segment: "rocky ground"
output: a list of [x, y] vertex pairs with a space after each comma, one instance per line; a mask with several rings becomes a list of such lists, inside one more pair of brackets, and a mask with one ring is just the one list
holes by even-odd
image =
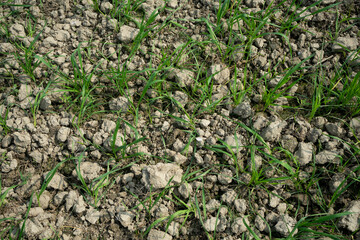
[[360, 5], [358, 1], [314, 0], [226, 0], [222, 1], [198, 0], [91, 1], [87, 0], [5, 0], [0, 5], [0, 124], [1, 160], [0, 239], [302, 239], [360, 239], [360, 167], [359, 163], [360, 135], [360, 67], [359, 49]]

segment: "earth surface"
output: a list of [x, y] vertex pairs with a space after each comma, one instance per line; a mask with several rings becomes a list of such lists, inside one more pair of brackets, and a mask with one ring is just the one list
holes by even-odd
[[1, 157], [0, 238], [5, 239], [312, 239], [360, 239], [360, 167], [359, 163], [360, 135], [360, 78], [359, 71], [360, 5], [358, 1], [266, 0], [225, 1], [199, 0], [92, 1], [50, 0], [5, 0], [0, 5], [0, 149]]

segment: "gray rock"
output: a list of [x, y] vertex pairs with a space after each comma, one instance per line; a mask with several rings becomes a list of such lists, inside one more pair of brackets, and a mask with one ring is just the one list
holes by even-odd
[[52, 202], [55, 206], [59, 206], [61, 204], [65, 201], [65, 197], [67, 197], [68, 193], [69, 192], [60, 192], [56, 194], [53, 198], [53, 202]]
[[14, 144], [19, 147], [25, 148], [29, 146], [31, 143], [31, 137], [29, 133], [25, 131], [21, 132], [16, 132], [13, 134]]
[[88, 222], [92, 224], [96, 224], [100, 217], [100, 212], [98, 210], [91, 207], [92, 208], [88, 209], [86, 213], [85, 218]]
[[[288, 236], [290, 232], [292, 232], [296, 224], [297, 223], [295, 219], [286, 214], [285, 216], [279, 217], [279, 221], [278, 222], [275, 226], [275, 231], [282, 235], [283, 237], [287, 237]], [[297, 228], [294, 232], [294, 236], [298, 231]]]
[[235, 220], [231, 226], [232, 232], [235, 234], [240, 234], [247, 231], [247, 228], [244, 222], [244, 220], [249, 227], [250, 225], [249, 220], [247, 218], [243, 217], [239, 217], [235, 219]]
[[176, 139], [176, 140], [173, 145], [173, 150], [177, 152], [179, 152], [183, 151], [186, 145], [186, 144], [181, 141], [180, 139]]
[[281, 144], [283, 148], [291, 152], [292, 153], [294, 153], [295, 150], [298, 145], [298, 141], [297, 141], [296, 137], [295, 137], [291, 135], [283, 135], [281, 140]]
[[168, 2], [168, 6], [171, 8], [175, 9], [178, 5], [178, 0], [171, 0], [169, 1]]
[[29, 155], [34, 161], [35, 162], [40, 164], [42, 162], [43, 158], [42, 152], [41, 154], [38, 150], [33, 150], [35, 151], [32, 151]]
[[207, 232], [212, 232], [216, 230], [214, 229], [217, 229], [220, 223], [220, 219], [215, 217], [211, 217], [207, 219], [204, 223], [204, 227]]
[[[40, 222], [39, 221], [35, 221], [35, 219], [27, 219], [25, 223], [24, 235], [28, 237], [29, 238], [39, 235], [44, 229]], [[22, 223], [19, 225], [22, 226]]]
[[212, 65], [208, 71], [208, 76], [213, 75], [213, 78], [215, 82], [215, 84], [222, 84], [230, 80], [230, 70], [226, 67], [223, 66], [219, 64], [214, 64], [216, 65]]
[[246, 119], [252, 116], [254, 112], [253, 111], [251, 107], [250, 102], [246, 101], [245, 101], [241, 103], [233, 109], [233, 113], [237, 116], [243, 119]]
[[280, 138], [283, 128], [287, 125], [286, 121], [279, 120], [273, 122], [267, 127], [262, 131], [261, 135], [264, 139], [265, 141], [269, 141], [271, 142], [276, 141]]
[[316, 143], [317, 139], [318, 140], [322, 133], [322, 130], [321, 130], [317, 128], [313, 128], [311, 129], [310, 129], [307, 136], [307, 140], [308, 140], [313, 143]]
[[17, 37], [23, 38], [26, 37], [25, 29], [23, 25], [19, 24], [15, 24], [13, 25], [9, 28], [9, 33], [10, 31], [11, 35], [13, 35]]
[[[111, 152], [114, 146], [114, 148], [116, 148], [121, 147], [124, 143], [125, 142], [124, 135], [119, 132], [118, 132], [115, 139], [115, 141], [113, 144], [113, 136], [108, 137], [104, 142], [103, 145], [105, 149]], [[111, 145], [114, 144], [113, 146]]]
[[260, 130], [265, 127], [266, 127], [266, 126], [268, 122], [268, 121], [265, 117], [260, 115], [260, 116], [257, 117], [253, 124], [253, 127], [254, 129], [259, 131]]
[[18, 94], [18, 97], [19, 101], [23, 101], [24, 100], [29, 96], [32, 94], [33, 90], [31, 86], [25, 84], [21, 84]]
[[226, 136], [224, 141], [230, 148], [231, 146], [232, 151], [237, 152], [235, 153], [242, 151], [244, 147], [243, 148], [244, 144], [241, 141], [240, 137], [238, 134], [236, 137], [233, 135], [229, 135], [227, 136]]
[[[63, 189], [67, 188], [68, 184], [65, 180], [65, 177], [62, 175], [58, 173], [55, 173], [55, 174], [49, 183], [47, 187], [47, 188], [51, 188], [57, 190], [65, 190]], [[44, 180], [46, 176], [47, 176], [48, 172], [44, 174], [43, 176]]]
[[121, 211], [117, 213], [116, 217], [119, 222], [126, 228], [127, 228], [133, 224], [133, 220], [135, 216], [136, 215], [132, 213], [127, 211]]
[[174, 221], [172, 221], [169, 226], [168, 231], [169, 234], [175, 237], [178, 237], [179, 236], [179, 232], [181, 225], [178, 223]]
[[218, 176], [218, 181], [222, 184], [226, 185], [231, 183], [232, 181], [233, 174], [231, 170], [226, 168], [224, 168]]
[[190, 87], [193, 85], [194, 81], [194, 74], [192, 71], [184, 69], [172, 69], [169, 74], [169, 78], [171, 79], [175, 79], [179, 86], [180, 87]]
[[229, 190], [221, 196], [221, 201], [224, 202], [230, 206], [235, 200], [237, 196], [237, 193], [233, 190], [231, 189]]
[[2, 148], [6, 148], [9, 147], [12, 142], [13, 138], [12, 136], [8, 134], [9, 135], [4, 136], [1, 142], [1, 144]]
[[101, 11], [104, 13], [108, 13], [112, 10], [113, 6], [110, 2], [102, 2], [100, 6]]
[[125, 112], [129, 109], [130, 104], [129, 100], [125, 97], [120, 96], [119, 98], [113, 99], [109, 102], [109, 106], [110, 110], [114, 111], [118, 111]]
[[52, 102], [49, 96], [45, 96], [45, 97], [41, 99], [40, 104], [40, 106], [39, 106], [41, 110], [45, 111], [49, 109], [51, 105]]
[[[86, 182], [90, 182], [94, 179], [99, 176], [99, 172], [103, 169], [102, 168], [98, 163], [92, 162], [81, 162], [80, 165], [80, 171], [81, 175], [85, 181]], [[74, 169], [72, 173], [73, 177], [77, 177], [77, 173], [75, 169]], [[76, 167], [79, 168], [79, 166]]]
[[80, 197], [76, 198], [73, 206], [73, 210], [76, 214], [80, 214], [84, 212], [86, 209], [86, 204], [83, 198], [83, 196], [78, 196]]
[[332, 45], [332, 50], [336, 52], [343, 51], [344, 49], [344, 47], [350, 50], [356, 50], [358, 45], [358, 41], [357, 38], [343, 37], [338, 37], [336, 41], [337, 42]]
[[352, 213], [349, 215], [343, 216], [338, 223], [338, 226], [342, 228], [345, 228], [352, 232], [353, 232], [359, 229], [360, 225], [360, 200], [355, 200], [357, 201], [352, 201], [346, 211]]
[[206, 204], [206, 210], [210, 213], [216, 212], [221, 205], [219, 201], [215, 199], [213, 199], [209, 200]]
[[120, 27], [119, 34], [118, 33], [117, 37], [121, 42], [125, 43], [129, 43], [133, 41], [135, 39], [139, 32], [139, 29], [136, 29], [129, 26], [123, 25], [124, 26]]
[[160, 240], [158, 239], [167, 240], [172, 240], [172, 236], [165, 232], [157, 230], [153, 228], [154, 229], [151, 229], [148, 235], [147, 240]]
[[336, 124], [332, 123], [327, 123], [325, 126], [327, 131], [332, 135], [342, 138], [345, 134], [346, 133], [345, 130]]
[[3, 53], [10, 53], [15, 52], [15, 50], [14, 46], [10, 43], [0, 43], [0, 52]]
[[157, 219], [169, 216], [169, 210], [164, 204], [160, 204], [157, 208], [155, 208], [152, 214], [156, 219]]
[[239, 214], [244, 214], [246, 212], [247, 206], [247, 201], [244, 199], [236, 199], [234, 202], [235, 209], [236, 209]]
[[34, 206], [38, 205], [39, 206], [43, 209], [47, 209], [49, 206], [49, 204], [51, 200], [51, 195], [48, 190], [47, 192], [46, 190], [40, 195], [39, 200], [37, 198], [33, 198], [33, 202]]
[[327, 150], [323, 150], [316, 155], [315, 160], [317, 164], [324, 164], [329, 162], [331, 163], [335, 163], [339, 162], [340, 159], [339, 158], [337, 155], [339, 154], [335, 152]]
[[276, 192], [271, 193], [273, 194], [269, 194], [269, 205], [270, 207], [275, 208], [279, 205], [280, 201], [280, 198], [278, 197]]
[[189, 184], [185, 182], [186, 183], [182, 183], [178, 188], [178, 190], [181, 195], [184, 199], [188, 199], [189, 197], [193, 192], [192, 186]]
[[68, 150], [72, 153], [81, 152], [85, 150], [86, 148], [86, 147], [83, 143], [82, 139], [78, 137], [73, 136], [69, 136], [67, 140], [67, 146]]
[[44, 210], [40, 207], [34, 207], [30, 209], [29, 212], [28, 216], [31, 217], [35, 217], [39, 215], [44, 213]]
[[57, 133], [56, 138], [57, 141], [61, 142], [65, 142], [67, 139], [71, 131], [71, 129], [67, 127], [60, 127], [60, 128]]
[[175, 92], [172, 96], [173, 99], [177, 101], [176, 102], [180, 103], [182, 107], [186, 107], [185, 106], [187, 103], [188, 102], [188, 98], [187, 94], [181, 91], [175, 91]]
[[104, 131], [105, 132], [107, 133], [111, 133], [116, 127], [116, 123], [113, 121], [105, 119], [102, 124], [101, 127]]
[[247, 161], [247, 165], [249, 166], [250, 171], [258, 170], [261, 167], [262, 163], [262, 157], [258, 155], [255, 155], [253, 161], [250, 156]]
[[360, 133], [360, 117], [356, 117], [358, 118], [353, 118], [350, 122], [350, 128], [354, 130], [356, 134], [357, 133]]
[[341, 184], [343, 184], [341, 188], [344, 188], [346, 185], [345, 177], [344, 174], [340, 173], [335, 173], [329, 182], [329, 189], [331, 193], [335, 193], [339, 188]]
[[146, 166], [142, 171], [142, 181], [149, 190], [151, 186], [155, 189], [160, 189], [166, 187], [172, 177], [172, 180], [169, 186], [180, 183], [182, 178], [183, 170], [177, 165], [170, 163], [159, 163], [153, 166]]
[[206, 128], [210, 125], [211, 121], [206, 119], [201, 119], [200, 121], [200, 125], [202, 128]]
[[298, 149], [295, 153], [294, 156], [298, 161], [301, 166], [303, 166], [311, 162], [312, 161], [313, 147], [311, 143], [300, 142], [298, 145]]
[[255, 227], [261, 232], [266, 230], [267, 228], [266, 222], [258, 215], [255, 218]]
[[68, 41], [71, 37], [68, 31], [64, 30], [59, 30], [57, 31], [55, 36], [56, 40], [63, 42]]
[[57, 41], [52, 37], [51, 36], [46, 38], [45, 38], [42, 43], [44, 48], [48, 48], [55, 47], [58, 45]]
[[71, 191], [66, 195], [65, 200], [65, 207], [66, 211], [69, 211], [74, 205], [77, 200], [78, 196], [77, 192], [73, 190]]
[[7, 173], [16, 169], [18, 165], [18, 163], [16, 159], [14, 158], [10, 159], [6, 159], [5, 161], [2, 161], [1, 166], [1, 172], [6, 173]]

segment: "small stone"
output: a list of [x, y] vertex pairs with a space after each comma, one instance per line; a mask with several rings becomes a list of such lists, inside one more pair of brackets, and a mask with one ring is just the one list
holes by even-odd
[[85, 219], [90, 223], [92, 224], [96, 224], [100, 217], [100, 213], [97, 209], [91, 208], [89, 210], [88, 208], [86, 215], [85, 214]]
[[244, 222], [244, 220], [249, 227], [250, 225], [249, 220], [247, 218], [243, 217], [239, 217], [235, 219], [235, 220], [231, 226], [232, 232], [235, 234], [239, 234], [247, 231], [247, 228]]
[[[55, 173], [55, 174], [50, 181], [47, 187], [47, 188], [51, 188], [57, 190], [64, 190], [68, 185], [66, 181], [64, 176], [58, 173]], [[47, 176], [48, 172], [44, 174], [43, 176], [44, 180], [46, 176]]]
[[33, 90], [31, 86], [25, 84], [21, 84], [18, 94], [18, 97], [19, 101], [23, 101], [24, 100], [29, 96], [32, 94]]
[[224, 169], [223, 169], [221, 173], [218, 176], [218, 181], [222, 184], [226, 185], [231, 183], [232, 181], [233, 174], [231, 170], [226, 168]]
[[315, 160], [317, 164], [324, 164], [328, 162], [333, 163], [335, 163], [339, 161], [340, 160], [337, 153], [333, 151], [325, 150], [320, 152], [316, 155]]
[[343, 51], [344, 51], [344, 48], [346, 48], [350, 50], [356, 50], [358, 45], [358, 41], [357, 38], [343, 37], [338, 37], [336, 41], [337, 42], [333, 44], [332, 49], [332, 50], [336, 52]]
[[341, 184], [343, 184], [342, 187], [343, 189], [346, 185], [346, 183], [344, 174], [338, 173], [336, 173], [331, 179], [329, 183], [329, 189], [331, 193], [335, 193], [339, 188]]
[[132, 225], [133, 224], [133, 220], [135, 216], [133, 213], [129, 212], [122, 212], [122, 211], [118, 213], [117, 216], [116, 216], [119, 221], [122, 225], [123, 226], [127, 228], [128, 227]]
[[236, 152], [236, 153], [241, 151], [243, 148], [243, 144], [240, 140], [239, 136], [229, 135], [227, 136], [226, 136], [224, 141], [228, 147], [231, 147], [232, 151]]
[[217, 227], [218, 227], [220, 223], [220, 219], [219, 219], [215, 217], [211, 217], [205, 221], [204, 226], [204, 227], [207, 232], [211, 232], [215, 231]]
[[216, 64], [211, 66], [208, 72], [208, 76], [213, 75], [212, 77], [214, 80], [216, 85], [217, 84], [222, 84], [230, 80], [230, 70], [226, 67], [223, 66], [219, 64]]
[[269, 206], [273, 208], [276, 208], [280, 202], [280, 198], [275, 195], [276, 194], [278, 193], [274, 192], [272, 193], [274, 194], [270, 194], [269, 198], [270, 202], [269, 200]]
[[71, 37], [68, 31], [62, 30], [58, 30], [55, 36], [56, 40], [63, 42], [68, 41], [70, 38]]
[[148, 235], [147, 240], [160, 240], [158, 239], [167, 240], [172, 240], [172, 236], [165, 232], [157, 230], [153, 228], [154, 229], [151, 229]]
[[154, 190], [155, 189], [159, 189], [163, 188], [167, 186], [171, 178], [172, 178], [172, 182], [168, 185], [170, 186], [174, 184], [178, 184], [181, 182], [183, 171], [178, 165], [170, 163], [159, 163], [153, 166], [146, 166], [142, 171], [142, 181], [149, 190], [152, 186]]
[[41, 99], [40, 104], [40, 106], [39, 106], [41, 110], [45, 111], [49, 109], [51, 105], [52, 101], [51, 100], [48, 96], [45, 96], [45, 97]]
[[345, 228], [351, 232], [353, 232], [359, 229], [360, 225], [360, 200], [356, 200], [351, 202], [345, 212], [350, 212], [351, 214], [341, 217], [340, 222], [339, 220], [338, 226], [342, 228]]
[[178, 103], [182, 106], [180, 107], [185, 107], [185, 105], [186, 105], [188, 101], [188, 97], [187, 94], [181, 91], [175, 91], [175, 92], [172, 96], [173, 99], [176, 100], [176, 104]]
[[345, 130], [336, 124], [332, 123], [327, 123], [326, 125], [325, 123], [326, 130], [332, 135], [342, 138], [345, 134], [346, 133]]
[[295, 159], [297, 159], [300, 165], [303, 166], [311, 162], [312, 161], [313, 147], [311, 143], [300, 142], [298, 145], [298, 150], [296, 151], [294, 155]]
[[239, 214], [244, 214], [247, 208], [246, 200], [244, 199], [236, 199], [234, 202], [235, 209], [237, 210]]
[[29, 133], [25, 131], [21, 132], [16, 132], [13, 134], [14, 144], [20, 147], [25, 148], [31, 144], [31, 137]]
[[[288, 236], [290, 232], [292, 232], [296, 224], [296, 220], [292, 218], [288, 215], [287, 214], [279, 218], [279, 219], [278, 223], [275, 226], [275, 230], [281, 235], [284, 237], [286, 237]], [[298, 231], [297, 229], [293, 232], [294, 236]]]
[[200, 126], [203, 128], [207, 128], [210, 124], [211, 122], [209, 120], [205, 119], [201, 119], [200, 122]]
[[183, 69], [172, 69], [170, 72], [168, 77], [171, 79], [175, 79], [179, 86], [180, 87], [184, 88], [185, 87], [190, 87], [193, 85], [195, 76], [193, 72], [189, 70]]
[[192, 186], [189, 184], [185, 182], [186, 183], [181, 184], [178, 188], [179, 193], [181, 194], [184, 199], [188, 199], [189, 197], [193, 192]]
[[254, 112], [251, 107], [250, 102], [246, 101], [243, 102], [238, 105], [238, 106], [233, 109], [233, 113], [237, 116], [243, 119], [246, 119], [252, 116]]
[[206, 208], [209, 213], [211, 213], [216, 212], [221, 205], [219, 201], [215, 199], [212, 199], [208, 201], [206, 205]]
[[67, 139], [71, 131], [71, 129], [67, 127], [60, 127], [60, 128], [57, 133], [56, 137], [57, 141], [61, 142], [65, 142]]
[[269, 141], [271, 142], [276, 141], [280, 138], [282, 130], [284, 129], [288, 122], [280, 120], [278, 121], [271, 122], [269, 126], [262, 131], [261, 135], [264, 139], [265, 141]]
[[100, 6], [101, 11], [104, 13], [108, 13], [112, 10], [113, 6], [110, 2], [102, 2]]
[[[98, 163], [92, 162], [82, 162], [80, 163], [80, 167], [78, 166], [76, 167], [81, 169], [80, 170], [81, 175], [85, 181], [86, 182], [90, 182], [94, 179], [99, 176], [99, 172], [103, 169], [102, 168]], [[75, 169], [74, 169], [72, 173], [73, 177], [77, 177], [77, 173], [78, 174]]]
[[229, 190], [221, 196], [222, 203], [223, 202], [224, 202], [230, 206], [233, 203], [237, 196], [237, 193], [233, 190], [231, 190], [233, 189]]
[[109, 106], [110, 110], [115, 111], [119, 111], [126, 112], [129, 108], [130, 104], [129, 100], [125, 97], [120, 96], [120, 97], [117, 98], [112, 100], [109, 102]]
[[118, 33], [117, 37], [120, 41], [125, 43], [129, 43], [135, 39], [139, 32], [139, 30], [125, 25], [121, 27], [120, 26], [119, 35]]
[[11, 35], [13, 35], [17, 37], [24, 38], [26, 37], [25, 29], [23, 25], [19, 24], [15, 24], [13, 25], [9, 28], [9, 33], [10, 31]]

